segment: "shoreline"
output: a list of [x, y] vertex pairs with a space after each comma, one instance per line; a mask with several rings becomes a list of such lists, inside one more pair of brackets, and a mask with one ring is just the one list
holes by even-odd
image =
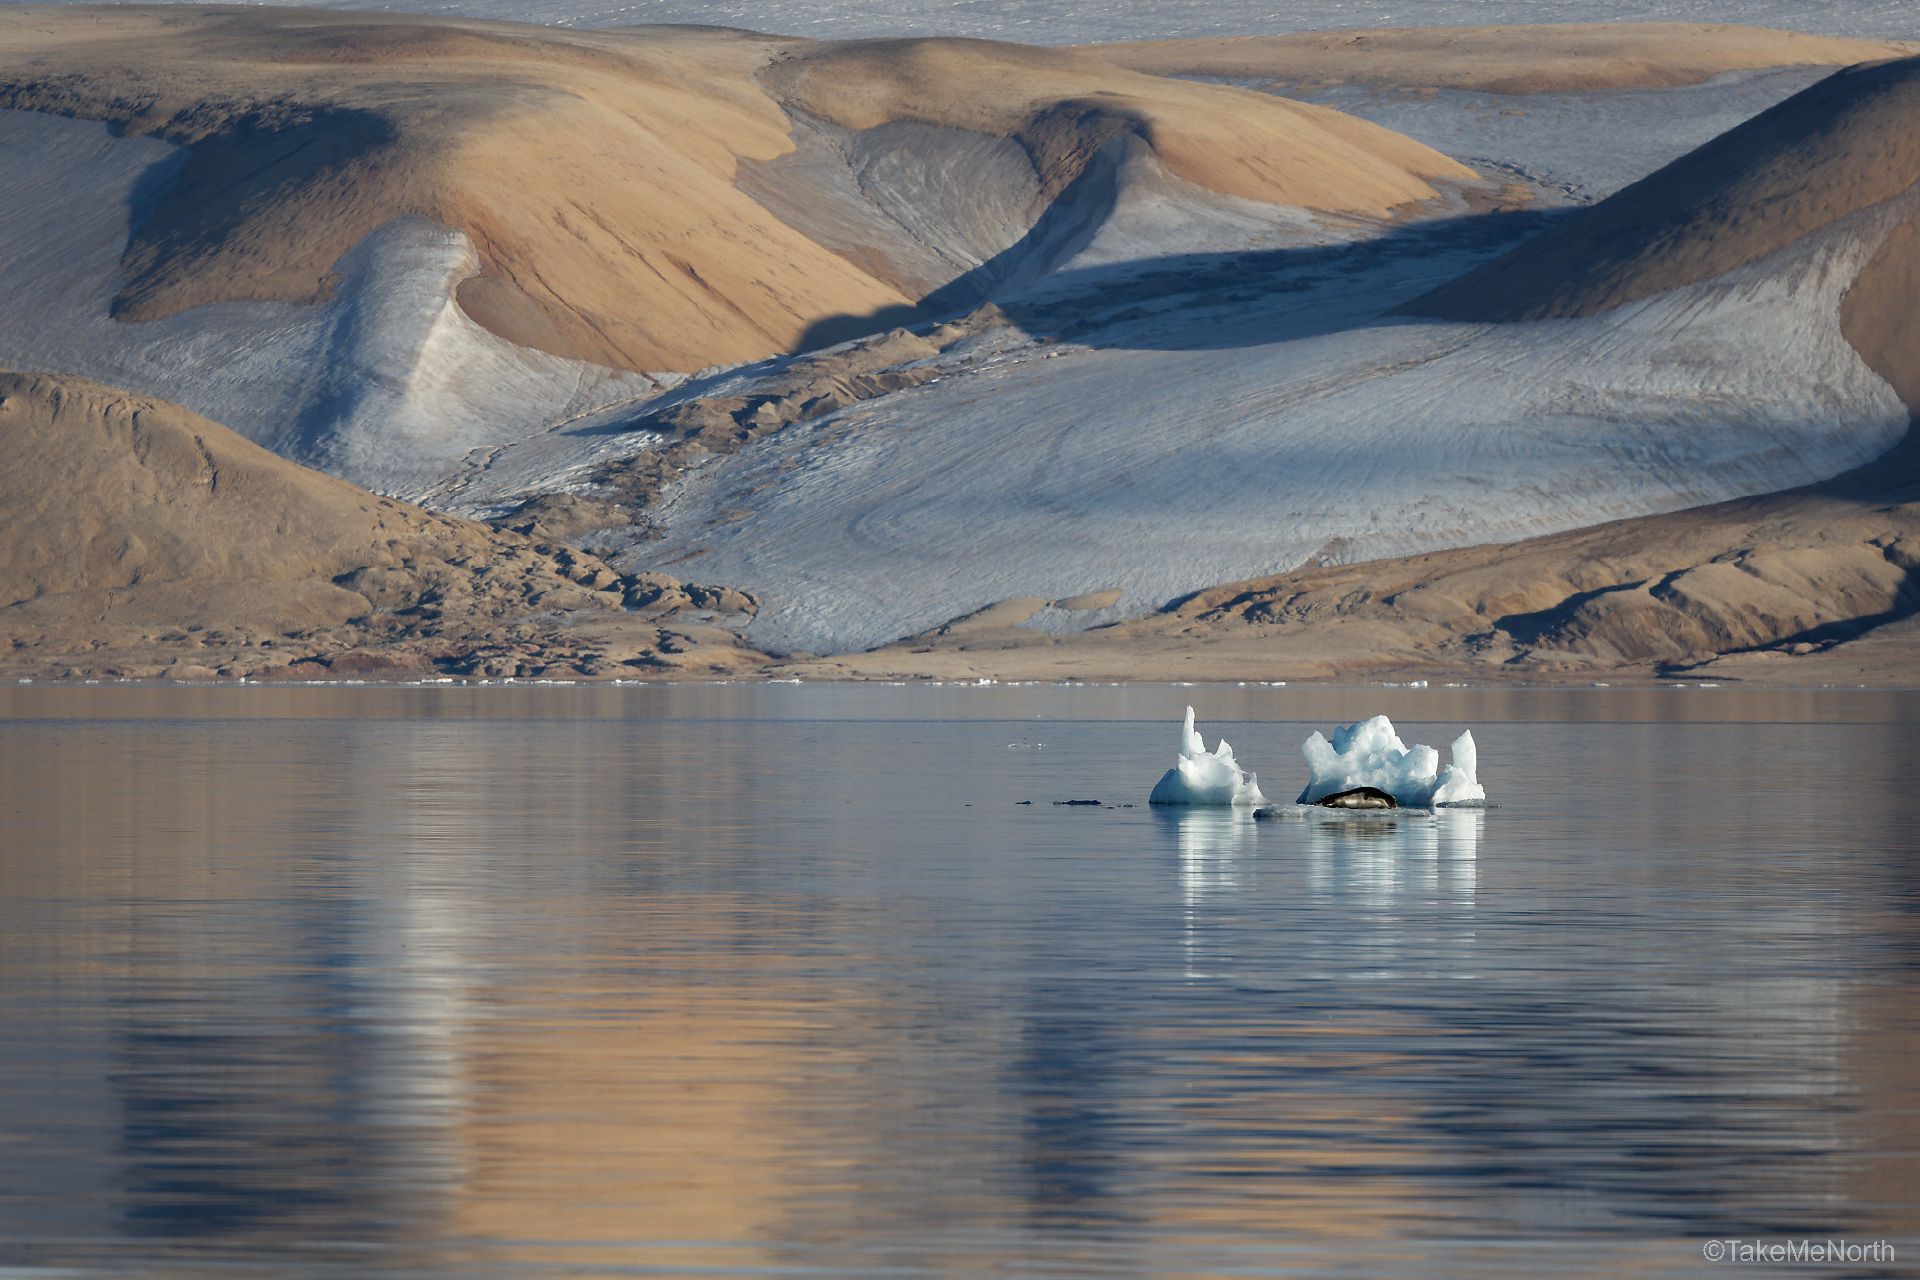
[[1467, 681], [1414, 676], [1406, 679], [1299, 678], [1267, 679], [1070, 676], [1056, 679], [977, 677], [788, 676], [775, 670], [763, 676], [703, 677], [668, 675], [646, 677], [451, 676], [411, 679], [344, 676], [335, 678], [265, 679], [245, 676], [193, 678], [90, 676], [86, 677], [0, 676], [0, 691], [36, 689], [397, 689], [416, 690], [500, 688], [633, 689], [662, 688], [743, 688], [785, 686], [884, 688], [1078, 688], [1246, 690], [1357, 690], [1477, 693], [1554, 692], [1640, 692], [1658, 690], [1743, 690], [1776, 693], [1920, 693], [1920, 680], [1801, 683], [1757, 681], [1727, 676], [1625, 676], [1612, 679], [1528, 679]]

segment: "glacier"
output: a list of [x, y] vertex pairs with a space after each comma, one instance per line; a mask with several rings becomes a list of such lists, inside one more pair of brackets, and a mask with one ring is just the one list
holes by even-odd
[[[1325, 260], [1274, 251], [1214, 261], [1210, 269], [1236, 269], [1253, 300], [1185, 309], [1143, 287], [1127, 311], [1080, 338], [999, 334], [939, 359], [937, 380], [783, 430], [687, 478], [653, 514], [658, 538], [614, 556], [615, 567], [668, 566], [697, 557], [702, 575], [754, 592], [764, 602], [746, 634], [776, 651], [837, 652], [880, 645], [1015, 597], [1121, 588], [1120, 615], [1138, 617], [1193, 591], [1308, 565], [1350, 562], [1515, 539], [1819, 482], [1882, 454], [1905, 434], [1907, 407], [1846, 342], [1837, 319], [1841, 297], [1890, 228], [1911, 212], [1905, 202], [1865, 211], [1770, 258], [1597, 316], [1494, 326], [1383, 318], [1379, 311], [1455, 276], [1485, 255], [1449, 247]], [[1212, 514], [1202, 553], [1187, 539], [1167, 536], [1167, 512], [1202, 508]]]

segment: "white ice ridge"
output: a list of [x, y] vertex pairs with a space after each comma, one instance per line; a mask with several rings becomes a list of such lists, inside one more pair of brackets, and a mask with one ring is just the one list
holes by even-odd
[[1372, 787], [1391, 795], [1402, 807], [1430, 808], [1438, 805], [1484, 802], [1487, 795], [1477, 779], [1477, 748], [1470, 731], [1464, 732], [1451, 743], [1451, 762], [1442, 769], [1437, 749], [1419, 743], [1409, 749], [1398, 736], [1388, 717], [1381, 715], [1336, 730], [1331, 741], [1317, 731], [1301, 747], [1310, 768], [1310, 778], [1297, 803], [1312, 804], [1328, 796], [1361, 787]]
[[1266, 804], [1266, 799], [1258, 787], [1257, 776], [1240, 768], [1235, 761], [1230, 745], [1223, 739], [1212, 753], [1207, 750], [1203, 739], [1196, 729], [1193, 709], [1189, 706], [1186, 711], [1178, 759], [1153, 788], [1148, 803], [1160, 805], [1225, 806], [1256, 806]]

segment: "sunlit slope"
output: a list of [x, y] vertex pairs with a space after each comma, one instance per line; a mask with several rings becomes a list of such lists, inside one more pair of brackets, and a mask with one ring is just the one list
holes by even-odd
[[1920, 59], [1903, 59], [1845, 69], [1516, 249], [1413, 302], [1408, 312], [1463, 321], [1514, 321], [1593, 316], [1676, 289], [1730, 276], [1817, 236], [1858, 240], [1872, 250], [1840, 303], [1840, 321], [1849, 340], [1912, 406], [1920, 405], [1920, 302], [1909, 287], [1919, 266], [1912, 222], [1920, 196]]
[[103, 619], [295, 628], [339, 624], [375, 608], [368, 594], [421, 594], [456, 562], [498, 559], [500, 586], [511, 577], [530, 590], [574, 588], [521, 539], [375, 495], [277, 457], [217, 424], [164, 402], [69, 377], [0, 373], [0, 432], [8, 464], [0, 470], [0, 511], [5, 512], [5, 537], [0, 539], [0, 597], [10, 613], [51, 620], [92, 613]]
[[751, 80], [771, 46], [756, 38], [724, 33], [593, 36], [489, 24], [276, 10], [33, 10], [0, 38], [5, 106], [82, 115], [189, 148], [175, 178], [157, 185], [126, 249], [116, 315], [138, 321], [225, 299], [311, 301], [327, 296], [340, 257], [385, 224], [411, 214], [463, 231], [478, 249], [480, 274], [460, 289], [473, 318], [522, 345], [635, 370], [684, 368], [781, 349], [817, 314], [899, 302], [898, 296], [773, 219], [731, 185], [738, 156], [772, 157], [786, 148], [786, 118]]
[[1439, 194], [1435, 181], [1471, 181], [1472, 171], [1405, 137], [1335, 111], [1234, 89], [1144, 76], [1072, 53], [986, 41], [916, 38], [802, 46], [772, 65], [762, 79], [791, 106], [855, 131], [906, 121], [1017, 139], [1031, 157], [1044, 191], [1059, 191], [1077, 177], [1093, 152], [1117, 134], [1132, 133], [1145, 140], [1169, 172], [1205, 190], [1262, 201], [1375, 218]]
[[129, 321], [165, 316], [216, 300], [267, 299], [307, 302], [328, 296], [339, 259], [380, 227], [411, 214], [463, 232], [478, 250], [478, 274], [459, 286], [460, 305], [481, 324], [522, 345], [626, 370], [690, 369], [788, 350], [824, 317], [868, 315], [915, 299], [788, 225], [735, 185], [741, 163], [771, 160], [791, 150], [788, 104], [865, 128], [899, 119], [928, 120], [1022, 142], [1051, 195], [1120, 127], [1138, 133], [1188, 182], [1234, 195], [1365, 217], [1436, 195], [1433, 181], [1472, 177], [1453, 161], [1372, 125], [1225, 87], [1184, 85], [1064, 54], [979, 42], [922, 42], [814, 49], [805, 42], [697, 28], [588, 33], [475, 22], [262, 9], [20, 8], [0, 35], [0, 106], [95, 118], [188, 148], [177, 171], [143, 190], [114, 313]]

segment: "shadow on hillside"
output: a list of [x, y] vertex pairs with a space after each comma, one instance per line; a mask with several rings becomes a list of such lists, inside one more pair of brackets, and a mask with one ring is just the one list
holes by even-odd
[[1088, 224], [1089, 210], [1077, 204], [1059, 213], [1073, 195], [1063, 194], [1022, 240], [913, 305], [832, 316], [813, 323], [789, 353], [796, 355], [899, 327], [915, 327], [954, 319], [990, 301], [1028, 336], [1114, 349], [1183, 350], [1247, 347], [1360, 327], [1545, 230], [1567, 211], [1488, 213], [1397, 224], [1366, 240], [1327, 246], [1297, 246], [1232, 253], [1177, 254], [1067, 270], [1035, 270], [1036, 262], [1067, 261], [1089, 241], [1099, 222]]
[[691, 378], [634, 415], [600, 420], [571, 429], [570, 435], [621, 434], [664, 409], [707, 397], [727, 385], [742, 388], [842, 344], [901, 328], [922, 329], [961, 318], [985, 303], [993, 303], [1010, 322], [1035, 341], [1069, 341], [1095, 348], [1148, 351], [1231, 349], [1316, 337], [1383, 322], [1389, 312], [1543, 231], [1571, 211], [1493, 212], [1393, 224], [1367, 239], [1324, 246], [1301, 245], [1236, 252], [1171, 254], [1104, 265], [1058, 269], [1084, 250], [1115, 210], [1119, 187], [1111, 164], [1094, 164], [1060, 194], [1018, 242], [925, 296], [917, 304], [819, 318], [785, 354]]
[[[1028, 239], [1045, 238], [1069, 258], [1079, 249], [1065, 231], [1036, 228], [1020, 243], [912, 305], [817, 320], [787, 353], [694, 376], [633, 415], [572, 427], [569, 435], [623, 434], [665, 409], [718, 394], [754, 396], [754, 384], [817, 359], [831, 362], [833, 347], [903, 328], [921, 330], [961, 318], [989, 301], [1028, 338], [1112, 350], [1155, 351], [1229, 350], [1302, 340], [1384, 324], [1419, 323], [1392, 311], [1548, 226], [1562, 211], [1550, 213], [1491, 213], [1392, 225], [1369, 239], [1326, 246], [1298, 246], [1233, 253], [1187, 253], [1033, 275]], [[994, 292], [1005, 284], [1014, 291], [1004, 297]]]
[[1807, 488], [1806, 493], [1854, 501], [1866, 506], [1880, 506], [1920, 502], [1920, 415], [1910, 422], [1908, 431], [1901, 441], [1883, 455], [1864, 465]]

